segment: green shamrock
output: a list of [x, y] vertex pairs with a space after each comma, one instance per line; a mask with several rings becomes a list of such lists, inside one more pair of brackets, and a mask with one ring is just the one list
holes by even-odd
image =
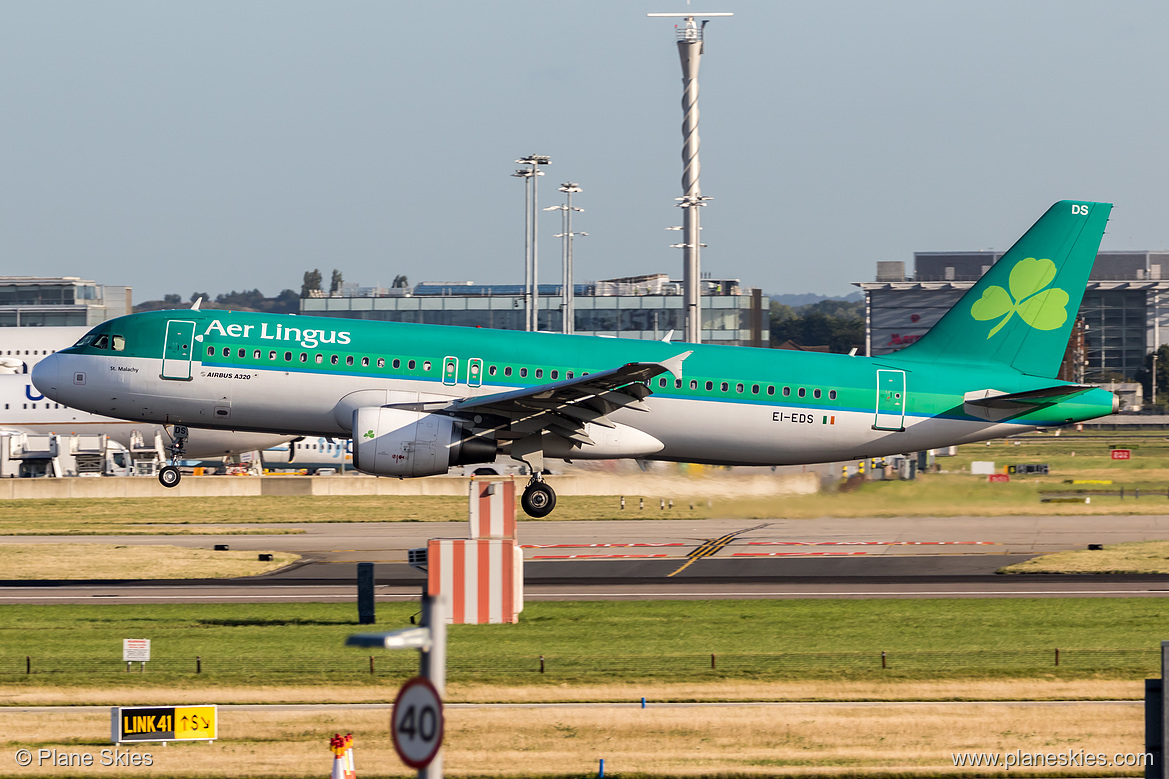
[[376, 436], [375, 435], [373, 430], [368, 430], [364, 435], [363, 437], [368, 439], [372, 439]]
[[994, 336], [1017, 312], [1029, 326], [1042, 330], [1053, 330], [1062, 326], [1067, 319], [1068, 294], [1062, 288], [1044, 289], [1054, 280], [1057, 268], [1050, 259], [1025, 258], [1017, 263], [1011, 271], [1009, 279], [1010, 294], [1000, 286], [992, 286], [984, 291], [982, 297], [973, 304], [970, 312], [974, 318], [981, 321], [1004, 317], [988, 334], [988, 339]]

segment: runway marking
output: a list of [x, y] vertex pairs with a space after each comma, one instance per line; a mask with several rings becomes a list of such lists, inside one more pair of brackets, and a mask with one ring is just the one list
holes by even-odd
[[731, 554], [732, 557], [806, 557], [829, 556], [850, 556], [869, 555], [870, 553], [866, 551], [830, 551], [826, 552], [740, 552]]
[[747, 545], [809, 546], [887, 546], [920, 545], [926, 546], [941, 545], [1002, 545], [1001, 542], [973, 541], [749, 541]]
[[706, 541], [688, 554], [689, 560], [673, 572], [667, 575], [667, 578], [672, 577], [684, 570], [700, 558], [714, 555], [725, 547], [739, 535], [766, 527], [772, 523], [764, 523], [753, 527], [732, 532], [718, 538]]
[[684, 542], [665, 542], [661, 543], [594, 543], [590, 544], [568, 543], [546, 544], [523, 544], [520, 548], [529, 549], [566, 548], [620, 548], [643, 547], [672, 547], [685, 546]]
[[669, 558], [670, 556], [665, 554], [571, 554], [569, 555], [534, 555], [529, 559], [538, 560], [586, 559], [638, 559], [661, 558]]

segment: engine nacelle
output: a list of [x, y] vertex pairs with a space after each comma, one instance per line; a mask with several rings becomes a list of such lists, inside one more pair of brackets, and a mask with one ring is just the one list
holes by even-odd
[[450, 466], [493, 461], [497, 453], [496, 440], [474, 436], [449, 416], [381, 407], [362, 407], [353, 412], [353, 466], [362, 472], [382, 476], [417, 477], [445, 474]]

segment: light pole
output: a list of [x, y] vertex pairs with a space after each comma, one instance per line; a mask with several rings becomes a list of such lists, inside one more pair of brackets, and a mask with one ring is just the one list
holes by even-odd
[[525, 331], [538, 331], [538, 305], [539, 301], [538, 282], [538, 225], [536, 217], [538, 206], [538, 177], [544, 175], [539, 169], [540, 165], [550, 164], [550, 157], [545, 155], [529, 155], [514, 161], [518, 164], [529, 165], [529, 168], [517, 170], [512, 176], [525, 178]]
[[[683, 13], [650, 13], [648, 17], [682, 17], [685, 21], [684, 26], [676, 27], [678, 48], [683, 74], [683, 168], [683, 197], [679, 198], [679, 206], [684, 209], [684, 238], [681, 246], [684, 250], [683, 278], [685, 337], [686, 342], [699, 343], [701, 338], [701, 317], [699, 287], [701, 275], [700, 268], [699, 209], [707, 199], [701, 195], [699, 180], [700, 171], [698, 123], [699, 119], [698, 100], [699, 89], [698, 76], [703, 48], [703, 33], [707, 20], [699, 26], [695, 21], [696, 14], [690, 11]], [[731, 13], [700, 14], [712, 17], [730, 17]]]
[[572, 232], [572, 211], [583, 212], [582, 208], [572, 206], [572, 194], [583, 191], [577, 183], [566, 182], [557, 189], [566, 194], [566, 204], [548, 207], [544, 211], [560, 210], [562, 214], [562, 233], [554, 237], [562, 237], [562, 317], [563, 323], [562, 332], [566, 334], [574, 334], [574, 297], [573, 274], [573, 240], [576, 235], [587, 236], [588, 232]]
[[1151, 385], [1152, 395], [1151, 404], [1155, 409], [1157, 398], [1157, 352], [1155, 351], [1151, 354], [1152, 360]]

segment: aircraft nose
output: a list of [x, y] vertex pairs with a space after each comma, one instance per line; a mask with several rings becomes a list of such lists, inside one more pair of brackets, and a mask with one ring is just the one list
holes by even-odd
[[60, 356], [55, 353], [47, 356], [34, 366], [31, 375], [32, 383], [41, 394], [55, 401], [59, 400], [58, 394], [60, 366]]

